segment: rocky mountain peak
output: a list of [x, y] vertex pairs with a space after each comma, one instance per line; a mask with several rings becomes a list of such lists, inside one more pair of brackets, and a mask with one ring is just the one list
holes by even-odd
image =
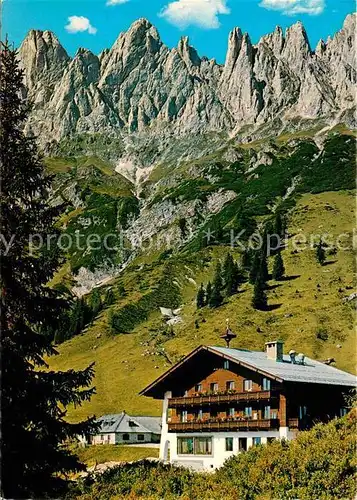
[[343, 30], [348, 31], [352, 34], [355, 30], [356, 25], [357, 13], [351, 13], [346, 16], [343, 26]]
[[197, 53], [197, 52], [193, 47], [189, 45], [189, 37], [185, 36], [186, 37], [181, 37], [177, 49], [178, 53], [188, 66], [192, 65], [195, 66], [199, 66], [201, 62], [201, 60]]
[[270, 34], [263, 36], [258, 43], [258, 47], [266, 46], [276, 57], [279, 57], [283, 49], [285, 40], [282, 28], [279, 26], [277, 26], [274, 32]]
[[311, 49], [307, 34], [303, 25], [299, 20], [297, 23], [296, 23], [286, 30], [285, 40], [283, 52], [283, 56], [286, 61], [289, 61], [289, 65], [297, 74], [303, 70], [303, 68], [309, 60], [311, 55]]
[[23, 42], [19, 50], [19, 56], [25, 71], [26, 81], [27, 87], [32, 87], [39, 78], [50, 79], [59, 77], [62, 73], [64, 68], [69, 62], [70, 58], [64, 48], [63, 48], [55, 34], [50, 31], [31, 30]]
[[98, 57], [85, 49], [79, 49], [72, 61], [52, 32], [31, 31], [20, 48], [20, 57], [25, 70], [30, 97], [36, 104], [30, 118], [31, 130], [43, 136], [43, 140], [61, 139], [65, 135], [88, 132], [132, 134], [138, 132], [149, 138], [172, 133], [184, 135], [217, 131], [233, 131], [245, 125], [256, 126], [277, 118], [283, 122], [293, 119], [323, 119], [330, 122], [336, 116], [353, 116], [345, 111], [354, 108], [357, 79], [354, 32], [356, 15], [347, 16], [342, 29], [326, 42], [321, 42], [315, 52], [311, 51], [307, 34], [300, 21], [287, 29], [285, 37], [280, 27], [264, 37], [253, 47], [249, 35], [238, 28], [233, 29], [229, 35], [226, 59], [223, 66], [205, 57], [200, 58], [187, 37], [182, 37], [176, 48], [170, 49], [163, 44], [155, 27], [146, 19], [140, 19], [132, 24], [127, 32], [121, 33], [111, 49], [103, 51]]

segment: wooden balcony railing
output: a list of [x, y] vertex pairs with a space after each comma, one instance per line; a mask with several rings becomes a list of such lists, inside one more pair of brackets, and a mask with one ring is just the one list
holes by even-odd
[[194, 396], [190, 397], [178, 397], [169, 399], [168, 404], [169, 409], [182, 406], [192, 406], [203, 405], [222, 404], [236, 402], [246, 402], [267, 401], [277, 396], [277, 393], [272, 391], [253, 391], [251, 392], [218, 394]]
[[254, 420], [250, 419], [242, 420], [230, 420], [222, 421], [218, 419], [213, 421], [211, 418], [209, 421], [197, 421], [173, 423], [168, 422], [168, 428], [169, 432], [190, 432], [194, 431], [203, 432], [236, 431], [247, 430], [264, 430], [279, 429], [279, 419], [264, 419]]
[[288, 421], [288, 425], [289, 429], [297, 429], [301, 428], [301, 424], [299, 418], [289, 418]]

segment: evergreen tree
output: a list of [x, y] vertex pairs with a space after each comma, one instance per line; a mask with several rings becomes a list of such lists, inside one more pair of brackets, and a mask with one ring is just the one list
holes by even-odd
[[91, 309], [92, 315], [92, 323], [98, 314], [102, 309], [103, 307], [100, 290], [98, 288], [94, 288], [90, 297], [89, 305]]
[[318, 262], [322, 265], [325, 263], [326, 258], [326, 254], [322, 240], [320, 240], [319, 243], [316, 248], [316, 258]]
[[[1, 180], [0, 205], [0, 219], [2, 231], [1, 256], [1, 278], [0, 282], [2, 383], [1, 392], [1, 495], [6, 498], [31, 498], [60, 497], [66, 488], [65, 474], [86, 469], [62, 442], [93, 431], [95, 427], [93, 419], [74, 424], [68, 423], [65, 419], [67, 406], [71, 404], [79, 405], [90, 398], [94, 391], [90, 386], [94, 375], [92, 365], [81, 371], [56, 372], [48, 370], [44, 358], [56, 354], [49, 336], [44, 334], [52, 326], [57, 324], [64, 305], [57, 291], [46, 286], [61, 262], [57, 247], [53, 245], [47, 250], [48, 236], [57, 236], [53, 225], [60, 211], [50, 207], [47, 200], [52, 178], [47, 177], [34, 139], [24, 136], [23, 129], [28, 113], [28, 108], [22, 99], [23, 71], [19, 68], [18, 55], [7, 42], [1, 43], [0, 54], [0, 174]], [[36, 235], [36, 243], [30, 244], [32, 235]]]
[[242, 277], [238, 265], [234, 260], [230, 253], [228, 253], [225, 260], [223, 267], [223, 272], [222, 270], [223, 276], [224, 288], [226, 296], [231, 296], [237, 293], [239, 285], [242, 280]]
[[253, 308], [255, 309], [260, 310], [266, 310], [267, 308], [267, 298], [265, 290], [266, 286], [266, 283], [262, 280], [260, 276], [259, 276], [256, 281], [254, 288], [252, 303]]
[[209, 281], [206, 288], [206, 297], [205, 304], [207, 305], [211, 304], [210, 303], [212, 292], [212, 285], [210, 281]]
[[247, 240], [256, 230], [257, 229], [257, 225], [255, 219], [248, 214], [243, 212], [238, 219], [238, 222], [237, 227], [238, 225], [237, 232], [240, 233], [243, 229], [244, 231], [242, 237]]
[[220, 292], [223, 288], [222, 269], [222, 267], [220, 261], [218, 261], [216, 266], [215, 273], [213, 281], [213, 287], [216, 287]]
[[259, 272], [258, 274], [261, 280], [261, 281], [266, 282], [269, 278], [268, 264], [266, 255], [263, 251], [260, 256], [260, 261]]
[[222, 273], [223, 283], [224, 289], [226, 296], [229, 296], [233, 294], [232, 289], [234, 285], [234, 260], [231, 254], [227, 253], [226, 257], [223, 264]]
[[237, 290], [241, 284], [244, 283], [245, 279], [244, 274], [239, 265], [238, 262], [235, 262], [234, 265], [234, 270], [235, 278], [237, 285]]
[[249, 274], [249, 282], [254, 285], [259, 275], [263, 281], [267, 281], [269, 277], [267, 260], [266, 255], [263, 250], [256, 250], [253, 257], [251, 266]]
[[249, 281], [251, 284], [255, 284], [258, 273], [259, 272], [260, 260], [259, 252], [255, 250], [251, 261], [251, 265], [249, 273]]
[[241, 259], [242, 268], [247, 270], [251, 268], [253, 259], [252, 251], [248, 249], [244, 251], [242, 255], [242, 261]]
[[279, 281], [284, 277], [285, 271], [283, 260], [281, 253], [279, 251], [275, 257], [273, 271], [272, 276], [274, 280]]
[[112, 288], [109, 288], [106, 293], [105, 300], [105, 304], [107, 308], [115, 303], [115, 296], [113, 291]]
[[222, 270], [220, 262], [218, 262], [216, 267], [215, 276], [213, 282], [212, 291], [210, 297], [209, 303], [209, 307], [214, 308], [218, 307], [222, 304], [223, 300], [223, 298], [221, 292], [223, 288], [222, 274]]
[[205, 305], [205, 293], [204, 288], [202, 283], [198, 291], [196, 301], [197, 309], [203, 308]]
[[70, 319], [69, 324], [69, 334], [65, 338], [67, 339], [79, 334], [84, 327], [85, 321], [85, 313], [84, 308], [85, 306], [83, 297], [75, 301], [69, 316]]
[[281, 238], [283, 238], [285, 234], [286, 224], [285, 219], [282, 215], [281, 212], [277, 212], [276, 215], [274, 223], [274, 233], [280, 237]]

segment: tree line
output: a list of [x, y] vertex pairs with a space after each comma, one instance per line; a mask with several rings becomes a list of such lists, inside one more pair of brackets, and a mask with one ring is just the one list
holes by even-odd
[[237, 294], [242, 283], [248, 280], [250, 284], [254, 285], [252, 304], [253, 308], [259, 310], [266, 310], [268, 307], [268, 303], [266, 291], [270, 277], [268, 269], [269, 248], [277, 248], [272, 253], [274, 260], [273, 268], [271, 278], [277, 281], [281, 281], [284, 277], [285, 273], [285, 268], [281, 251], [283, 246], [276, 247], [272, 240], [276, 234], [282, 241], [285, 234], [286, 226], [286, 221], [281, 212], [277, 213], [273, 224], [268, 223], [265, 227], [261, 247], [256, 250], [250, 249], [243, 252], [240, 265], [234, 259], [230, 253], [227, 253], [222, 267], [220, 261], [216, 265], [213, 282], [209, 281], [205, 287], [202, 282], [197, 294], [196, 301], [197, 308], [200, 309], [206, 306], [213, 308], [219, 307], [223, 302], [224, 298]]

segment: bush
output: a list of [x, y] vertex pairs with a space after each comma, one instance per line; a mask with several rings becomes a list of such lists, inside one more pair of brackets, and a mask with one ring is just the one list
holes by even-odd
[[254, 448], [247, 452], [231, 458], [226, 463], [217, 473], [218, 478], [222, 481], [231, 483], [236, 489], [238, 498], [242, 499], [269, 498], [298, 498], [302, 500], [318, 499], [331, 499], [354, 498], [356, 493], [355, 472], [356, 460], [354, 435], [357, 415], [353, 413], [341, 419], [335, 420], [327, 424], [318, 424], [312, 430], [300, 433], [295, 441], [277, 441], [268, 445]]
[[328, 332], [326, 328], [318, 328], [317, 332], [316, 333], [316, 338], [323, 341], [327, 341], [329, 337]]
[[120, 466], [106, 471], [94, 481], [90, 478], [77, 486], [69, 497], [84, 500], [103, 500], [115, 498], [166, 500], [176, 499], [189, 500], [193, 499], [208, 500], [250, 500], [259, 499], [270, 500], [282, 498], [298, 498], [302, 500], [319, 499], [351, 499], [356, 497], [357, 487], [355, 480], [355, 468], [357, 464], [355, 449], [356, 411], [340, 419], [336, 419], [327, 424], [318, 424], [312, 430], [300, 433], [295, 441], [278, 441], [265, 445], [256, 446], [247, 451], [228, 459], [221, 469], [212, 474], [197, 473], [170, 465], [145, 461]]

